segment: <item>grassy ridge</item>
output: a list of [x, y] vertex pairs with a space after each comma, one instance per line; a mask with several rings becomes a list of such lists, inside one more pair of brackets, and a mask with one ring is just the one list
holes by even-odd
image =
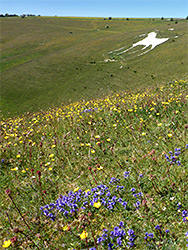
[[117, 249], [186, 249], [188, 214], [187, 200], [188, 196], [187, 170], [188, 146], [188, 112], [188, 82], [181, 80], [139, 91], [114, 94], [101, 99], [79, 102], [35, 113], [28, 113], [20, 117], [1, 120], [1, 161], [0, 165], [1, 201], [1, 221], [0, 232], [3, 247], [11, 249], [87, 249], [91, 250]]
[[[36, 111], [41, 108], [45, 108], [62, 103], [69, 103], [83, 99], [89, 99], [124, 90], [131, 90], [142, 86], [155, 85], [159, 82], [165, 82], [184, 77], [187, 71], [187, 24], [186, 20], [178, 20], [178, 23], [157, 19], [131, 19], [128, 21], [125, 19], [104, 20], [100, 18], [72, 18], [34, 17], [22, 19], [18, 18], [1, 19], [2, 34], [1, 41], [1, 67], [2, 71], [1, 76], [1, 108], [4, 116], [31, 111]], [[170, 37], [169, 41], [162, 45], [157, 47], [152, 51], [144, 56], [125, 58], [113, 63], [103, 61], [109, 57], [109, 52], [124, 46], [129, 47], [140, 39], [139, 35], [144, 33], [146, 34], [155, 30], [159, 30], [161, 37]], [[174, 28], [174, 31], [168, 31], [169, 28]], [[173, 36], [179, 36], [175, 40]], [[107, 30], [106, 25], [110, 26]]]

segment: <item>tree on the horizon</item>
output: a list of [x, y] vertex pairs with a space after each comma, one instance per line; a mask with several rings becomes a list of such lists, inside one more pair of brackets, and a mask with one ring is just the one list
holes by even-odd
[[10, 14], [6, 13], [5, 15], [1, 14], [0, 13], [0, 17], [18, 17], [18, 15], [16, 14]]
[[[0, 17], [19, 17], [19, 16], [19, 15], [15, 14], [10, 14], [6, 13], [4, 16], [4, 14], [0, 14]], [[33, 14], [24, 14], [20, 15], [20, 16], [22, 18], [29, 17], [34, 17], [37, 15]]]

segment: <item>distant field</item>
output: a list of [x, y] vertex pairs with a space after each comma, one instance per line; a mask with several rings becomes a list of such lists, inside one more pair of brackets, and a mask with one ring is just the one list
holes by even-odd
[[[124, 90], [128, 91], [133, 89], [155, 85], [165, 82], [186, 77], [188, 70], [187, 62], [188, 54], [187, 42], [188, 40], [188, 21], [184, 20], [176, 20], [172, 21], [157, 19], [120, 19], [104, 20], [101, 18], [77, 18], [55, 17], [31, 17], [23, 19], [17, 18], [1, 18], [1, 107], [3, 116], [8, 116], [25, 112], [35, 111], [64, 103], [68, 103], [84, 99], [89, 99], [103, 96], [112, 92], [118, 92]], [[147, 34], [153, 31], [158, 31], [159, 37], [165, 38], [169, 37], [169, 40], [148, 53], [140, 57], [132, 55], [127, 57], [120, 57], [114, 62], [105, 62], [105, 60], [110, 58], [109, 52], [124, 47], [128, 48], [141, 39], [138, 35]]]

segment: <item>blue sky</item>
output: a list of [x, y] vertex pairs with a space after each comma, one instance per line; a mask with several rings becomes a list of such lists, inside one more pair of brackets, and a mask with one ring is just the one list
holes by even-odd
[[3, 14], [7, 13], [12, 14], [33, 14], [45, 16], [59, 16], [102, 17], [164, 17], [174, 17], [185, 18], [188, 14], [188, 0], [0, 0], [0, 13]]

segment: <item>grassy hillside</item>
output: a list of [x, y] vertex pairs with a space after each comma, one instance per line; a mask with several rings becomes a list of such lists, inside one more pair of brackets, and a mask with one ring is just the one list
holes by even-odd
[[2, 248], [16, 249], [85, 250], [127, 249], [150, 250], [169, 250], [186, 249], [188, 234], [187, 228], [188, 218], [188, 123], [188, 82], [181, 80], [154, 87], [149, 87], [145, 90], [117, 93], [104, 98], [72, 103], [72, 104], [34, 113], [29, 113], [15, 118], [1, 119], [0, 164], [0, 237]]
[[[171, 21], [156, 19], [122, 19], [104, 20], [100, 18], [75, 18], [53, 17], [31, 17], [27, 18], [1, 18], [1, 90], [1, 106], [3, 117], [30, 111], [36, 111], [41, 108], [45, 108], [62, 103], [69, 103], [83, 99], [89, 99], [124, 90], [131, 90], [142, 86], [155, 85], [160, 82], [167, 82], [176, 79], [183, 78], [187, 72], [187, 59], [188, 53], [187, 46], [188, 32], [186, 20]], [[109, 58], [109, 52], [122, 47], [129, 47], [140, 39], [139, 35], [148, 33], [157, 30], [159, 31], [159, 37], [170, 37], [169, 41], [157, 47], [152, 51], [145, 55], [138, 57], [119, 58], [116, 62], [104, 62], [104, 60]], [[168, 30], [174, 28], [173, 32]], [[108, 24], [109, 28], [105, 28]]]

